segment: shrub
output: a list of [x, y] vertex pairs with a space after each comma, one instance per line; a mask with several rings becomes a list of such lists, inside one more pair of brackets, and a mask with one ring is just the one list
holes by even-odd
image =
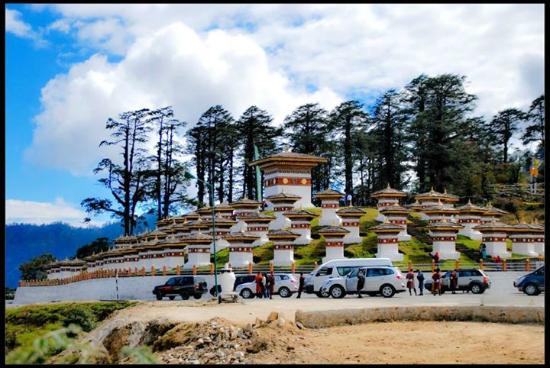
[[96, 321], [96, 317], [89, 308], [75, 308], [69, 310], [63, 319], [63, 325], [67, 327], [71, 324], [75, 324], [79, 326], [86, 332], [91, 331], [95, 325]]

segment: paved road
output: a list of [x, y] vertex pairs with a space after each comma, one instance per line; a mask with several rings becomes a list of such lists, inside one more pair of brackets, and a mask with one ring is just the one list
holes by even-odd
[[289, 320], [293, 320], [297, 309], [308, 311], [348, 309], [371, 307], [400, 306], [472, 306], [476, 305], [497, 306], [544, 306], [544, 294], [537, 296], [531, 297], [517, 291], [513, 286], [513, 281], [525, 272], [488, 272], [492, 283], [491, 288], [478, 295], [460, 292], [456, 294], [446, 293], [440, 296], [435, 296], [428, 294], [421, 296], [409, 296], [408, 292], [396, 294], [393, 298], [373, 297], [365, 296], [361, 299], [351, 295], [342, 299], [320, 298], [312, 294], [302, 294], [302, 298], [297, 300], [295, 296], [286, 299], [275, 296], [271, 300], [261, 299], [244, 300], [238, 303], [230, 304], [205, 303], [204, 301], [170, 301], [166, 300], [146, 302], [135, 309], [133, 307], [126, 318], [135, 319], [168, 318], [179, 321], [192, 321], [207, 320], [216, 316], [225, 318], [234, 322], [252, 322], [257, 318], [265, 319], [273, 311], [277, 311]]

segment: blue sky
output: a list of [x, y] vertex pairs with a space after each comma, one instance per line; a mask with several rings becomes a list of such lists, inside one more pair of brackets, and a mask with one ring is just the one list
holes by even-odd
[[237, 118], [249, 105], [256, 104], [273, 114], [275, 123], [280, 124], [286, 115], [302, 103], [317, 102], [329, 110], [345, 99], [356, 98], [368, 104], [388, 88], [400, 88], [419, 74], [458, 73], [468, 75], [468, 88], [480, 98], [476, 114], [489, 116], [506, 107], [526, 108], [531, 101], [543, 93], [544, 37], [544, 14], [542, 5], [257, 5], [108, 5], [102, 4], [36, 5], [8, 4], [6, 8], [6, 201], [8, 222], [44, 223], [61, 220], [78, 226], [84, 214], [78, 205], [85, 196], [106, 194], [90, 171], [103, 154], [96, 146], [103, 137], [105, 119], [132, 108], [174, 105], [175, 115], [193, 124], [210, 105], [222, 104]]

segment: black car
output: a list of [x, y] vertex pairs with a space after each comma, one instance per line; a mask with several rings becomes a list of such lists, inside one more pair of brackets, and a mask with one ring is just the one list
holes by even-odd
[[203, 294], [207, 292], [207, 283], [203, 278], [194, 276], [180, 276], [176, 277], [173, 277], [167, 280], [165, 284], [157, 286], [153, 289], [153, 293], [158, 301], [167, 295], [169, 299], [172, 300], [179, 295], [183, 300], [187, 300], [191, 295], [196, 299], [200, 299]]
[[545, 274], [545, 267], [543, 266], [532, 272], [521, 277], [514, 281], [513, 285], [520, 291], [522, 291], [526, 294], [532, 296], [539, 294], [545, 290], [545, 282], [544, 278]]

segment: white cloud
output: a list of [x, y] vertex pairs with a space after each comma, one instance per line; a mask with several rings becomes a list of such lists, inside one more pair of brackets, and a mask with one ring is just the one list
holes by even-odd
[[34, 31], [30, 25], [24, 22], [21, 18], [21, 13], [16, 10], [6, 8], [5, 11], [6, 22], [5, 27], [5, 31], [12, 33], [18, 36], [18, 37], [31, 39], [35, 42], [37, 46], [44, 46], [46, 43], [40, 36], [37, 32]]
[[[353, 91], [369, 97], [390, 88], [399, 88], [420, 74], [458, 73], [468, 76], [467, 89], [479, 97], [476, 113], [490, 117], [498, 111], [508, 107], [526, 108], [533, 99], [543, 92], [544, 64], [544, 7], [539, 4], [484, 5], [378, 4], [218, 5], [180, 4], [176, 5], [64, 4], [51, 6], [64, 17], [53, 28], [66, 31], [68, 23], [79, 43], [102, 51], [85, 62], [73, 66], [68, 74], [54, 77], [42, 91], [43, 112], [36, 117], [37, 127], [27, 157], [45, 165], [68, 169], [75, 173], [87, 173], [98, 158], [97, 143], [104, 138], [104, 122], [108, 117], [132, 108], [173, 105], [178, 116], [192, 123], [212, 104], [222, 104], [237, 117], [250, 105], [255, 104], [274, 114], [277, 124], [300, 103], [317, 101], [329, 109]], [[117, 54], [123, 58], [119, 63], [109, 63], [101, 53]], [[315, 93], [306, 93], [308, 84], [318, 87]]]
[[193, 124], [197, 121], [201, 114], [214, 104], [223, 104], [237, 119], [250, 105], [256, 105], [273, 114], [276, 122], [280, 124], [288, 113], [301, 104], [311, 101], [318, 102], [330, 109], [342, 100], [329, 88], [322, 88], [314, 93], [308, 93], [302, 88], [296, 88], [284, 73], [270, 67], [267, 54], [249, 36], [217, 30], [200, 35], [182, 23], [173, 23], [154, 32], [137, 38], [128, 50], [123, 60], [118, 63], [110, 63], [105, 56], [98, 53], [85, 62], [74, 65], [67, 74], [59, 75], [49, 81], [42, 91], [41, 98], [44, 111], [37, 116], [32, 146], [26, 151], [27, 158], [44, 165], [67, 169], [76, 174], [89, 174], [92, 166], [105, 154], [103, 148], [98, 150], [98, 143], [106, 138], [105, 121], [121, 112], [146, 107], [153, 108], [172, 104], [177, 116]]
[[57, 222], [62, 222], [77, 227], [100, 226], [105, 223], [96, 219], [86, 224], [82, 222], [86, 216], [85, 212], [66, 203], [62, 198], [57, 198], [54, 203], [29, 201], [11, 199], [7, 199], [5, 203], [6, 207], [6, 224], [14, 223], [47, 224]]

